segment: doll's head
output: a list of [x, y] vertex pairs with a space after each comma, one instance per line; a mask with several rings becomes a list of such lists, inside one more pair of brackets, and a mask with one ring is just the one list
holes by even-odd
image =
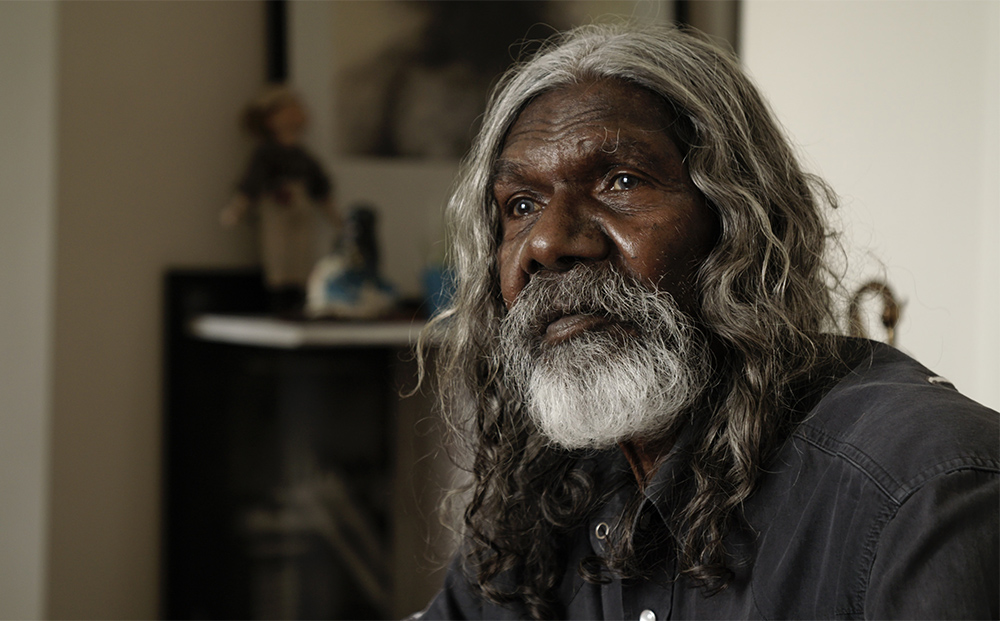
[[272, 86], [244, 110], [241, 123], [244, 129], [260, 139], [270, 139], [287, 146], [298, 144], [307, 120], [305, 109], [298, 95], [286, 86]]

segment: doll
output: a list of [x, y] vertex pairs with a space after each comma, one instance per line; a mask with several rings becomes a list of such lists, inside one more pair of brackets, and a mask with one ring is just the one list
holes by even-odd
[[286, 87], [276, 85], [247, 107], [242, 118], [242, 127], [259, 140], [233, 198], [220, 214], [220, 222], [229, 228], [242, 220], [252, 209], [256, 210], [260, 229], [259, 237], [265, 284], [272, 297], [274, 310], [289, 311], [301, 309], [308, 277], [316, 261], [328, 246], [329, 232], [322, 219], [336, 227], [340, 224], [333, 200], [331, 181], [318, 162], [300, 143], [307, 119], [303, 105], [297, 95]]

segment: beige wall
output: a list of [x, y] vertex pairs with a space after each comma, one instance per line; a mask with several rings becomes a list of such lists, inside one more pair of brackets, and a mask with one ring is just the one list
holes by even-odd
[[260, 2], [68, 2], [59, 4], [59, 79], [57, 228], [50, 526], [49, 535], [48, 615], [57, 618], [151, 618], [157, 615], [161, 476], [161, 274], [170, 265], [217, 265], [245, 263], [253, 257], [248, 233], [221, 230], [215, 220], [251, 147], [238, 131], [236, 121], [241, 106], [257, 93], [264, 79], [263, 8]]
[[857, 285], [862, 277], [886, 277], [905, 304], [897, 345], [952, 381], [960, 390], [994, 408], [1000, 408], [1000, 321], [1000, 156], [1000, 3], [990, 0], [873, 2], [748, 0], [743, 4], [743, 59], [804, 154], [809, 167], [826, 178], [843, 199], [840, 215]]
[[0, 2], [0, 189], [0, 618], [31, 619], [42, 615], [44, 595], [47, 510], [48, 441], [51, 386], [52, 259], [54, 251], [54, 220], [56, 93], [56, 10], [51, 3]]

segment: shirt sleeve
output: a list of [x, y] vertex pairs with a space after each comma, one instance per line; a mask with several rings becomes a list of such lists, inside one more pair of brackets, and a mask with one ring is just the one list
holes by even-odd
[[998, 619], [1000, 604], [1000, 480], [996, 471], [989, 469], [965, 469], [932, 478], [906, 499], [886, 525], [880, 538], [871, 571], [865, 606], [865, 617], [871, 619]]

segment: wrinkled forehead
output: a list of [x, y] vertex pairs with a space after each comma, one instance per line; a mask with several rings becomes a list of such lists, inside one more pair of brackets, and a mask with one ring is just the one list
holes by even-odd
[[500, 143], [490, 170], [491, 183], [506, 173], [527, 153], [565, 153], [594, 158], [620, 157], [636, 161], [664, 158], [682, 161], [684, 154], [675, 137], [674, 127], [677, 119], [674, 109], [664, 98], [650, 90], [632, 82], [616, 79], [592, 79], [559, 86], [544, 91], [529, 100], [514, 117]]
[[[670, 140], [686, 151], [677, 133], [679, 116], [675, 107], [663, 96], [635, 82], [617, 78], [591, 78], [571, 83], [553, 86], [529, 98], [512, 117], [495, 153], [500, 154], [512, 142], [525, 138], [542, 138], [559, 135], [560, 129], [591, 126], [604, 141], [604, 133], [617, 134], [620, 127], [627, 126], [637, 132], [648, 132], [649, 140]], [[610, 148], [614, 148], [614, 136], [607, 136]]]

